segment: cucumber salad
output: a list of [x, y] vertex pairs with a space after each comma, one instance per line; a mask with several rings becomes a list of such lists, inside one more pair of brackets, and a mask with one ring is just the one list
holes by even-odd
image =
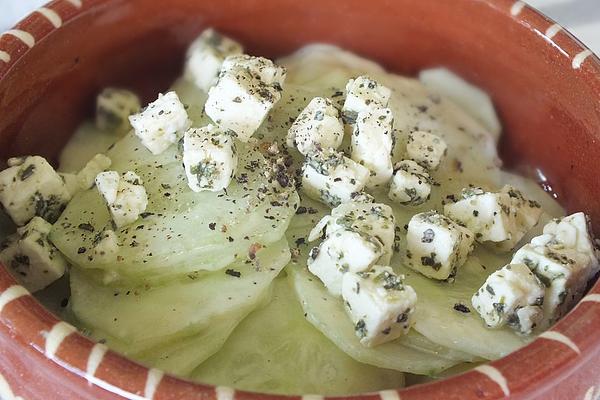
[[144, 107], [136, 94], [124, 88], [106, 88], [98, 95], [95, 120], [83, 123], [62, 152], [56, 170], [45, 158], [31, 154], [10, 158], [0, 176], [0, 201], [3, 207], [0, 259], [15, 278], [62, 318], [77, 326], [82, 333], [145, 365], [200, 382], [268, 393], [343, 395], [395, 388], [448, 376], [501, 357], [527, 344], [574, 307], [600, 269], [598, 249], [585, 213], [566, 214], [559, 204], [533, 180], [504, 170], [496, 151], [501, 128], [489, 96], [444, 68], [423, 70], [416, 79], [389, 73], [376, 63], [330, 45], [312, 44], [276, 61], [245, 54], [240, 43], [208, 28], [188, 48], [184, 76]]

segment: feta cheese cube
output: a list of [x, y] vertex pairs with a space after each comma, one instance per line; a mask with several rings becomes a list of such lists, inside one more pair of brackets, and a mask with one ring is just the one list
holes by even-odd
[[241, 56], [229, 56], [224, 60], [216, 85], [210, 88], [205, 106], [206, 113], [221, 129], [234, 131], [242, 142], [247, 142], [262, 123], [271, 109], [280, 99], [286, 72], [284, 68], [277, 66], [271, 61], [265, 58], [243, 55]]
[[26, 225], [17, 229], [17, 233], [8, 237], [0, 246], [0, 259], [15, 278], [18, 281], [30, 291], [34, 292], [43, 289], [64, 275], [68, 263], [59, 251], [48, 239], [48, 234], [53, 226], [43, 219], [36, 216]]
[[287, 143], [289, 147], [296, 146], [298, 150], [301, 154], [306, 155], [314, 149], [321, 149], [330, 148], [337, 149], [342, 143], [344, 132], [343, 124], [339, 116], [339, 112], [330, 99], [319, 97], [314, 97], [299, 115], [293, 123], [288, 132], [287, 139]]
[[390, 108], [378, 108], [367, 111], [363, 111], [358, 114], [351, 138], [351, 158], [355, 161], [369, 169], [370, 175], [367, 187], [372, 188], [386, 184], [390, 179], [393, 173], [392, 157], [393, 141], [393, 116]]
[[141, 106], [139, 97], [134, 93], [128, 90], [108, 87], [104, 89], [98, 96], [96, 102], [96, 125], [98, 129], [105, 131], [109, 131], [117, 133], [123, 133], [131, 129], [128, 117], [140, 111]]
[[436, 170], [442, 159], [447, 154], [447, 145], [443, 139], [431, 133], [420, 131], [409, 133], [406, 149], [408, 158], [416, 162], [429, 170]]
[[431, 191], [432, 181], [428, 172], [422, 167], [412, 160], [403, 160], [395, 165], [395, 170], [388, 195], [390, 199], [401, 204], [414, 206], [422, 204], [429, 199]]
[[183, 161], [189, 186], [193, 191], [198, 192], [205, 190], [218, 191], [227, 187], [235, 174], [238, 160], [236, 152], [234, 138], [229, 133], [225, 133], [212, 124], [202, 128], [189, 130], [184, 134], [183, 153]]
[[80, 170], [77, 175], [78, 185], [81, 190], [86, 190], [90, 188], [94, 185], [96, 176], [101, 172], [105, 171], [111, 166], [112, 162], [110, 158], [102, 154], [97, 154], [91, 159], [86, 163], [85, 167]]
[[527, 244], [518, 250], [513, 257], [511, 263], [522, 263], [528, 266], [546, 287], [546, 292], [544, 304], [544, 317], [550, 324], [568, 312], [584, 294], [588, 281], [593, 274], [594, 262], [589, 255], [563, 245], [553, 234], [545, 234], [534, 238]]
[[331, 215], [325, 217], [315, 226], [308, 236], [308, 241], [313, 241], [322, 236], [327, 237], [340, 230], [350, 230], [367, 234], [374, 237], [382, 243], [383, 247], [383, 251], [380, 258], [376, 260], [378, 264], [389, 264], [393, 253], [395, 234], [395, 218], [392, 209], [387, 204], [368, 202], [359, 202], [353, 201], [339, 205], [331, 211]]
[[349, 80], [346, 86], [346, 96], [342, 111], [344, 121], [350, 124], [355, 124], [359, 113], [365, 111], [370, 111], [379, 108], [383, 108], [387, 107], [391, 94], [391, 90], [372, 79], [367, 76], [361, 76]]
[[447, 217], [432, 211], [414, 215], [408, 224], [407, 241], [407, 260], [410, 267], [428, 277], [440, 280], [453, 279], [458, 269], [466, 260], [473, 248], [474, 234]]
[[477, 240], [481, 242], [491, 241], [494, 242], [501, 242], [512, 239], [512, 235], [515, 230], [515, 220], [512, 218], [510, 197], [505, 193], [496, 193], [486, 192], [480, 188], [467, 188], [462, 191], [461, 199], [453, 203], [444, 204], [444, 213], [449, 217], [461, 223], [474, 233]]
[[589, 256], [592, 263], [590, 273], [590, 279], [597, 273], [600, 267], [598, 260], [600, 256], [597, 246], [594, 244], [591, 233], [590, 223], [585, 213], [579, 212], [566, 217], [554, 219], [544, 226], [543, 231], [544, 234], [552, 234], [557, 241], [568, 248], [574, 249], [581, 253]]
[[333, 294], [337, 296], [341, 295], [342, 280], [343, 274], [349, 271], [354, 272], [360, 272], [365, 271], [371, 268], [381, 256], [383, 252], [383, 246], [381, 242], [374, 237], [364, 233], [345, 229], [340, 229], [327, 237], [319, 246], [312, 249], [309, 256], [307, 263], [309, 271], [318, 277], [324, 284], [327, 289]]
[[543, 315], [543, 308], [545, 290], [544, 286], [525, 264], [517, 263], [507, 265], [489, 276], [483, 285], [472, 297], [472, 304], [483, 319], [488, 327], [497, 328], [507, 325], [521, 333], [528, 334], [541, 322]]
[[412, 287], [404, 284], [402, 275], [396, 275], [390, 267], [376, 265], [370, 271], [357, 273], [349, 272], [343, 275], [342, 296], [345, 302], [347, 311], [355, 326], [356, 335], [360, 338], [360, 343], [366, 346], [371, 347], [393, 340], [408, 332], [412, 324], [412, 317], [417, 301], [417, 296]]
[[12, 162], [12, 166], [0, 172], [0, 202], [15, 224], [20, 226], [26, 224], [35, 216], [39, 216], [52, 223], [56, 221], [71, 198], [70, 194], [63, 179], [43, 157], [37, 156], [28, 156]]
[[506, 185], [499, 193], [486, 192], [480, 188], [470, 188], [464, 189], [461, 195], [462, 199], [444, 206], [444, 213], [451, 218], [459, 222], [475, 233], [476, 240], [480, 242], [492, 242], [497, 243], [497, 248], [510, 251], [537, 222], [541, 214], [541, 209], [537, 203], [527, 200], [518, 190]]
[[302, 170], [302, 190], [310, 197], [333, 207], [345, 202], [351, 201], [353, 196], [362, 191], [366, 184], [369, 176], [368, 169], [332, 149], [319, 150], [309, 153], [304, 163]]
[[223, 35], [211, 28], [203, 31], [192, 43], [188, 49], [186, 59], [184, 76], [189, 80], [194, 83], [202, 90], [206, 92], [216, 83], [222, 64], [226, 57], [233, 55], [238, 55], [243, 53], [243, 48], [241, 44]]
[[140, 177], [131, 171], [127, 171], [121, 176], [115, 171], [108, 171], [99, 173], [95, 179], [96, 187], [106, 202], [114, 222], [117, 227], [121, 227], [129, 224], [138, 219], [140, 214], [146, 210], [148, 200], [146, 192]]
[[152, 154], [156, 155], [161, 153], [178, 140], [178, 136], [183, 134], [190, 127], [190, 121], [188, 115], [176, 92], [172, 91], [165, 94], [159, 94], [158, 99], [148, 105], [144, 110], [139, 113], [129, 117], [130, 122], [136, 134], [140, 139], [142, 143]]

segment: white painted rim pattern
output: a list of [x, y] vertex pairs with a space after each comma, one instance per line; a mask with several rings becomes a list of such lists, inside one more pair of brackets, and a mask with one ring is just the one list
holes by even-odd
[[[164, 372], [153, 368], [148, 369], [143, 393], [143, 397], [139, 395], [131, 393], [95, 376], [109, 349], [103, 344], [95, 344], [90, 351], [84, 376], [89, 384], [97, 386], [126, 398], [133, 399], [153, 399], [164, 377]], [[56, 359], [57, 352], [66, 338], [78, 331], [73, 326], [61, 321], [57, 323], [45, 335], [45, 355], [68, 368], [62, 360]], [[490, 365], [483, 365], [473, 368], [498, 385], [504, 395], [509, 397], [510, 393], [507, 381], [501, 371]], [[23, 286], [15, 285], [10, 287], [0, 294], [0, 314], [6, 305], [15, 300], [30, 294]], [[562, 343], [578, 355], [582, 352], [577, 345], [568, 337], [555, 331], [548, 331], [541, 334], [538, 338]], [[34, 48], [37, 39], [30, 33], [19, 29], [13, 29], [0, 34], [0, 38], [6, 34], [15, 37], [29, 48]], [[43, 7], [34, 12], [44, 17], [55, 29], [59, 29], [63, 24], [63, 19], [54, 9]], [[15, 395], [4, 377], [0, 373], [0, 398], [10, 400], [24, 400], [20, 397]], [[586, 60], [594, 54], [588, 49], [582, 48], [572, 59], [572, 69], [577, 70], [582, 68]], [[217, 385], [214, 389], [217, 400], [235, 400], [235, 389]], [[527, 6], [524, 1], [517, 1], [512, 4], [509, 11], [511, 16], [516, 18], [523, 13]], [[377, 392], [381, 400], [401, 400], [399, 392], [395, 390], [384, 390]], [[545, 36], [549, 39], [553, 39], [564, 28], [557, 24], [552, 24], [543, 31]], [[600, 397], [600, 389], [593, 386], [585, 393], [585, 400], [596, 399]], [[0, 49], [0, 65], [9, 63], [14, 59], [8, 51]], [[600, 303], [600, 294], [590, 294], [580, 301]], [[83, 5], [82, 0], [62, 0], [79, 10]], [[308, 394], [303, 396], [301, 400], [324, 400], [324, 396]]]

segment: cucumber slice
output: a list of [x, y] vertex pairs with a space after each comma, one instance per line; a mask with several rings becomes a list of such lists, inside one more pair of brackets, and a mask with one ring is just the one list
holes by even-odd
[[71, 311], [80, 322], [91, 331], [91, 335], [97, 339], [107, 339], [110, 345], [111, 337], [121, 342], [127, 353], [135, 355], [158, 346], [176, 342], [208, 330], [208, 334], [223, 335], [218, 330], [210, 331], [212, 324], [220, 318], [238, 322], [261, 302], [269, 285], [291, 258], [286, 241], [282, 240], [260, 250], [253, 261], [239, 260], [222, 270], [189, 276], [165, 286], [154, 287], [150, 285], [112, 287], [104, 286], [91, 279], [81, 269], [73, 268], [71, 272]]
[[158, 156], [154, 156], [144, 148], [133, 134], [129, 134], [115, 145], [107, 154], [113, 161], [111, 168], [120, 172], [131, 170], [140, 175], [148, 194], [149, 203], [146, 212], [137, 222], [116, 231], [120, 245], [115, 263], [101, 264], [101, 260], [87, 258], [97, 233], [111, 226], [111, 218], [98, 191], [94, 188], [78, 194], [69, 204], [51, 232], [51, 240], [72, 263], [84, 269], [103, 269], [105, 281], [137, 283], [142, 282], [152, 283], [202, 270], [217, 270], [241, 257], [245, 258], [250, 248], [256, 243], [263, 245], [275, 242], [282, 237], [297, 206], [298, 197], [293, 187], [282, 188], [275, 179], [265, 177], [264, 173], [270, 166], [256, 146], [239, 146], [238, 173], [226, 191], [193, 193], [188, 187], [177, 146], [173, 146]]
[[99, 153], [105, 153], [109, 147], [122, 138], [112, 132], [108, 132], [100, 130], [95, 126], [94, 122], [86, 122], [79, 127], [62, 150], [59, 159], [59, 166], [58, 171], [69, 173], [76, 173], [83, 168], [90, 159], [95, 155]]
[[420, 81], [431, 90], [438, 93], [454, 102], [473, 117], [479, 121], [497, 141], [501, 132], [501, 125], [490, 96], [484, 91], [466, 81], [451, 71], [445, 68], [432, 68], [420, 72], [419, 77]]
[[[492, 253], [479, 245], [473, 254], [459, 270], [454, 283], [440, 282], [425, 277], [402, 265], [400, 257], [396, 257], [391, 261], [395, 270], [405, 275], [407, 284], [411, 285], [417, 293], [418, 301], [414, 317], [415, 324], [414, 329], [432, 341], [446, 347], [475, 355], [487, 359], [494, 359], [502, 357], [528, 343], [532, 339], [518, 335], [508, 328], [494, 330], [486, 327], [483, 321], [471, 305], [471, 297], [481, 286], [489, 274], [502, 267], [507, 261], [505, 256]], [[460, 312], [454, 309], [456, 304], [461, 304], [469, 308], [470, 312], [466, 313]]]
[[382, 369], [357, 362], [339, 349], [304, 319], [303, 312], [286, 279], [280, 278], [275, 280], [273, 300], [265, 307], [254, 311], [235, 330], [221, 350], [196, 369], [192, 375], [193, 379], [208, 384], [232, 386], [238, 389], [288, 395], [299, 395], [309, 393], [317, 393], [323, 395], [346, 395], [402, 387], [405, 378], [401, 372]]
[[331, 295], [317, 278], [312, 275], [300, 262], [299, 265], [292, 265], [287, 268], [289, 278], [308, 320], [343, 351], [358, 361], [379, 367], [417, 374], [429, 375], [438, 373], [457, 364], [462, 361], [445, 358], [407, 346], [403, 342], [411, 339], [406, 337], [371, 348], [361, 345], [354, 331], [354, 326], [345, 311], [341, 300]]

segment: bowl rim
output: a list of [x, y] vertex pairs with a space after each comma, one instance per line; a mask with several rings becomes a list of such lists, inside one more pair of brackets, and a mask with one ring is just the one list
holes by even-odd
[[[11, 339], [39, 353], [87, 381], [124, 398], [160, 398], [162, 393], [169, 393], [169, 398], [181, 388], [192, 389], [217, 400], [231, 400], [235, 398], [261, 398], [268, 400], [301, 397], [256, 393], [197, 383], [173, 376], [152, 368], [147, 368], [108, 349], [103, 344], [95, 343], [67, 323], [58, 319], [48, 311], [8, 273], [4, 266], [0, 264], [0, 328], [10, 331]], [[574, 331], [574, 322], [585, 317], [600, 324], [600, 279], [568, 315], [529, 344], [500, 359], [492, 361], [455, 376], [405, 388], [348, 396], [342, 396], [368, 399], [397, 400], [404, 394], [426, 392], [431, 395], [448, 389], [448, 385], [459, 385], [469, 381], [477, 381], [493, 399], [513, 395], [534, 394], [536, 389], [529, 386], [531, 379], [526, 369], [520, 370], [520, 362], [535, 354], [541, 354], [546, 346], [552, 344], [555, 357], [541, 365], [536, 375], [542, 376], [536, 387], [541, 388], [544, 382], [555, 380], [569, 369], [584, 363], [600, 350], [600, 340], [577, 340], [583, 336]], [[0, 34], [0, 83], [30, 49], [67, 23], [102, 5], [104, 0], [54, 0], [32, 12], [11, 29]], [[522, 1], [508, 0], [483, 0], [485, 4], [510, 17], [512, 21], [538, 33], [551, 45], [564, 52], [554, 39], [558, 35], [578, 51], [569, 53], [573, 70], [583, 70], [600, 80], [600, 61], [595, 54], [558, 23]], [[100, 356], [100, 362], [117, 375], [97, 376], [96, 369], [82, 368], [72, 355], [84, 354]], [[125, 387], [113, 378], [119, 375], [131, 377], [136, 387]], [[303, 400], [342, 398], [337, 396], [304, 395]], [[2, 315], [8, 306], [15, 311], [9, 315], [19, 315], [20, 322]], [[539, 29], [530, 22], [542, 20], [545, 26]], [[505, 376], [507, 370], [512, 370], [510, 382]], [[11, 36], [17, 40], [1, 40], [6, 36]], [[26, 332], [35, 326], [36, 334]]]

